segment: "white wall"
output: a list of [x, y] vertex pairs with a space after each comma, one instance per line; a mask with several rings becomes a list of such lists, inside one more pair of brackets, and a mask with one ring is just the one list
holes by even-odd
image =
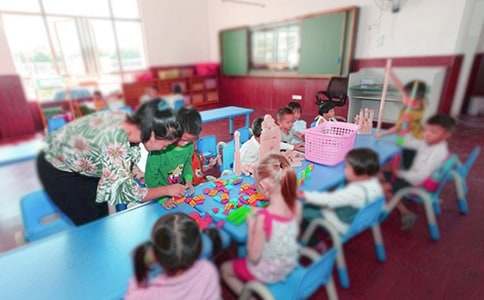
[[0, 15], [0, 75], [9, 74], [15, 74], [15, 67], [12, 60], [6, 37], [5, 32], [3, 28], [3, 21]]
[[207, 60], [209, 55], [208, 40], [208, 5], [207, 0], [139, 0], [140, 10], [144, 26], [148, 64], [152, 66], [155, 65], [165, 65], [188, 64]]
[[272, 22], [338, 7], [356, 5], [360, 7], [360, 13], [355, 57], [362, 58], [437, 55], [446, 55], [456, 53], [456, 44], [460, 22], [462, 18], [466, 1], [462, 0], [402, 0], [401, 12], [393, 15], [390, 10], [381, 11], [375, 3], [391, 3], [385, 0], [252, 0], [254, 1], [267, 4], [265, 8], [225, 2], [218, 0], [208, 0], [208, 6], [210, 53], [210, 60], [219, 60], [218, 32], [222, 29], [245, 25], [254, 25]]

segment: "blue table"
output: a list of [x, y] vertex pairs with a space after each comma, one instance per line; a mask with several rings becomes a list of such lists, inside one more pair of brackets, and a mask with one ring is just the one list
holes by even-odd
[[35, 159], [43, 146], [43, 139], [34, 138], [34, 140], [20, 143], [11, 145], [8, 145], [0, 147], [0, 167], [24, 161], [29, 160]]
[[[75, 228], [29, 244], [9, 252], [0, 257], [0, 298], [4, 300], [11, 299], [68, 299], [72, 300], [81, 299], [120, 299], [126, 291], [128, 280], [132, 275], [132, 266], [131, 253], [135, 246], [149, 239], [152, 226], [160, 216], [173, 212], [182, 211], [177, 208], [167, 211], [157, 203], [151, 203], [141, 207], [119, 213], [80, 227]], [[204, 234], [204, 253], [211, 250], [205, 246], [211, 244], [206, 241], [207, 237]]]
[[200, 112], [203, 124], [204, 123], [212, 122], [225, 119], [229, 119], [229, 133], [233, 135], [234, 129], [234, 118], [238, 116], [245, 116], [245, 127], [250, 127], [250, 114], [255, 110], [251, 109], [233, 106], [228, 106], [221, 108], [213, 109]]

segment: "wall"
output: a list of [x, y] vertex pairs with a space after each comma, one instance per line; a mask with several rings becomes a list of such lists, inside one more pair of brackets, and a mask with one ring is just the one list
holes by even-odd
[[140, 12], [143, 20], [148, 62], [150, 66], [163, 65], [189, 64], [208, 60], [209, 52], [207, 37], [208, 35], [208, 5], [207, 0], [139, 0]]
[[456, 44], [460, 22], [463, 14], [466, 1], [446, 0], [402, 0], [403, 5], [399, 14], [393, 14], [388, 10], [382, 12], [375, 3], [390, 3], [390, 1], [378, 0], [340, 0], [336, 1], [304, 0], [295, 1], [287, 0], [253, 0], [257, 2], [268, 3], [265, 8], [243, 5], [215, 0], [208, 0], [209, 21], [210, 60], [219, 60], [218, 33], [221, 29], [245, 25], [254, 25], [276, 21], [343, 6], [356, 5], [360, 7], [360, 13], [355, 58], [362, 58], [434, 55], [446, 55], [456, 53]]
[[15, 74], [15, 67], [12, 60], [6, 37], [5, 32], [3, 28], [3, 21], [0, 15], [0, 75], [7, 74]]

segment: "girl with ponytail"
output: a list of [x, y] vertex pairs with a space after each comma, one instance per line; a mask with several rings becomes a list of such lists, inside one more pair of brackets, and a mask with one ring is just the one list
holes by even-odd
[[[134, 262], [135, 278], [130, 281], [125, 299], [178, 299], [182, 300], [199, 299], [208, 300], [221, 299], [221, 293], [217, 269], [211, 262], [199, 258], [202, 246], [201, 234], [198, 226], [194, 220], [182, 213], [176, 213], [161, 217], [155, 224], [152, 230], [150, 241], [142, 244], [135, 249], [133, 256]], [[162, 274], [150, 279], [148, 275], [151, 268], [158, 265], [164, 270]]]
[[269, 199], [269, 205], [265, 208], [259, 210], [248, 219], [248, 230], [247, 257], [224, 263], [221, 269], [223, 278], [229, 287], [236, 293], [240, 295], [245, 281], [257, 280], [266, 283], [274, 283], [282, 280], [296, 267], [298, 259], [298, 245], [297, 240], [301, 208], [297, 199], [297, 181], [296, 176], [287, 159], [279, 154], [271, 154], [261, 161], [257, 168], [255, 176], [258, 190]]

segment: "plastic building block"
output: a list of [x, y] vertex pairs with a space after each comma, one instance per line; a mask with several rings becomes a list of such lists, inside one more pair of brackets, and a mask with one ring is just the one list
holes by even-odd
[[217, 208], [213, 208], [212, 210], [215, 214], [219, 212], [219, 209]]
[[201, 230], [203, 230], [207, 228], [212, 223], [212, 219], [210, 215], [208, 214], [204, 214], [206, 215], [202, 216], [198, 213], [196, 212], [194, 212], [189, 215], [198, 225]]
[[250, 214], [251, 212], [251, 208], [247, 206], [243, 206], [234, 210], [228, 215], [227, 220], [227, 221], [236, 225], [239, 225], [245, 222], [247, 218]]
[[222, 220], [218, 221], [215, 225], [217, 229], [222, 229], [225, 224], [226, 223]]

